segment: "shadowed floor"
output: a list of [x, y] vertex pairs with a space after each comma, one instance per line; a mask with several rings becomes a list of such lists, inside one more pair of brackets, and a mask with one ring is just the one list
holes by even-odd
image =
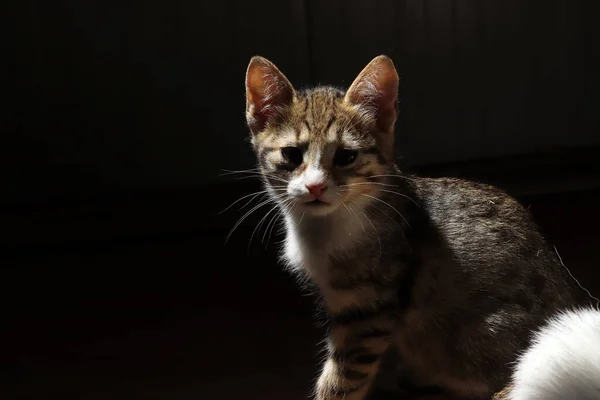
[[[294, 400], [306, 399], [317, 370], [319, 344], [324, 332], [312, 321], [313, 307], [312, 298], [302, 293], [292, 279], [277, 266], [274, 244], [265, 250], [258, 239], [248, 250], [248, 241], [257, 219], [243, 225], [226, 246], [223, 240], [235, 220], [235, 214], [220, 226], [209, 223], [192, 233], [49, 247], [31, 246], [8, 252], [2, 260], [2, 294], [3, 343], [0, 365], [2, 380], [0, 387], [5, 399], [127, 399]], [[587, 192], [524, 199], [552, 244], [556, 245], [566, 265], [594, 294], [600, 294], [600, 234], [599, 192]]]

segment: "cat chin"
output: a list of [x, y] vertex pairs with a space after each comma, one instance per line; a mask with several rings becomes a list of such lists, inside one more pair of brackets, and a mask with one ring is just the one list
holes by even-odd
[[339, 205], [334, 203], [316, 203], [318, 204], [312, 203], [303, 203], [299, 204], [296, 208], [300, 215], [304, 214], [305, 215], [317, 217], [324, 217], [331, 214], [339, 209]]

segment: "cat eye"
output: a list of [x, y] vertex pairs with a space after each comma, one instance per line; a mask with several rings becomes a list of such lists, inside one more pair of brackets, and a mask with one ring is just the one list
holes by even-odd
[[358, 155], [358, 150], [345, 149], [341, 148], [336, 151], [334, 158], [334, 164], [337, 166], [343, 167], [351, 165], [356, 159]]
[[296, 167], [301, 165], [303, 161], [303, 151], [296, 147], [281, 147], [281, 153], [284, 159], [289, 163]]

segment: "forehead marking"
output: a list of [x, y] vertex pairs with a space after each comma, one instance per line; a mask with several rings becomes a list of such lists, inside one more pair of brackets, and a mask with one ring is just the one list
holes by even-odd
[[341, 135], [342, 142], [343, 142], [345, 146], [352, 148], [358, 148], [362, 145], [361, 141], [356, 138], [356, 136], [345, 130], [344, 130]]
[[329, 142], [333, 142], [337, 141], [338, 137], [338, 128], [337, 124], [333, 123], [334, 118], [333, 117], [330, 121], [326, 130], [326, 140]]
[[308, 142], [310, 138], [310, 129], [307, 122], [305, 120], [300, 129], [300, 133], [298, 137], [298, 141], [301, 142]]
[[296, 133], [291, 129], [285, 129], [278, 134], [274, 136], [272, 142], [268, 144], [272, 147], [277, 147], [294, 146], [296, 141]]

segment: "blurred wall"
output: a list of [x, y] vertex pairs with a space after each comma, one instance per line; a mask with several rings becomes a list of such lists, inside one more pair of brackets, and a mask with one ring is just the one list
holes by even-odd
[[593, 109], [599, 87], [596, 37], [598, 32], [594, 2], [549, 0], [542, 2], [519, 0], [381, 0], [376, 2], [339, 0], [276, 0], [201, 2], [106, 1], [61, 0], [53, 2], [13, 0], [5, 3], [2, 43], [4, 51], [3, 115], [0, 125], [0, 178], [3, 183], [2, 204], [42, 201], [48, 197], [118, 190], [198, 185], [218, 180], [220, 170], [252, 167], [244, 118], [244, 74], [248, 59], [258, 53], [274, 61], [298, 87], [319, 83], [346, 86], [373, 56], [384, 52], [393, 57], [402, 78], [398, 152], [412, 166], [484, 158], [494, 158], [600, 144], [597, 119]]

